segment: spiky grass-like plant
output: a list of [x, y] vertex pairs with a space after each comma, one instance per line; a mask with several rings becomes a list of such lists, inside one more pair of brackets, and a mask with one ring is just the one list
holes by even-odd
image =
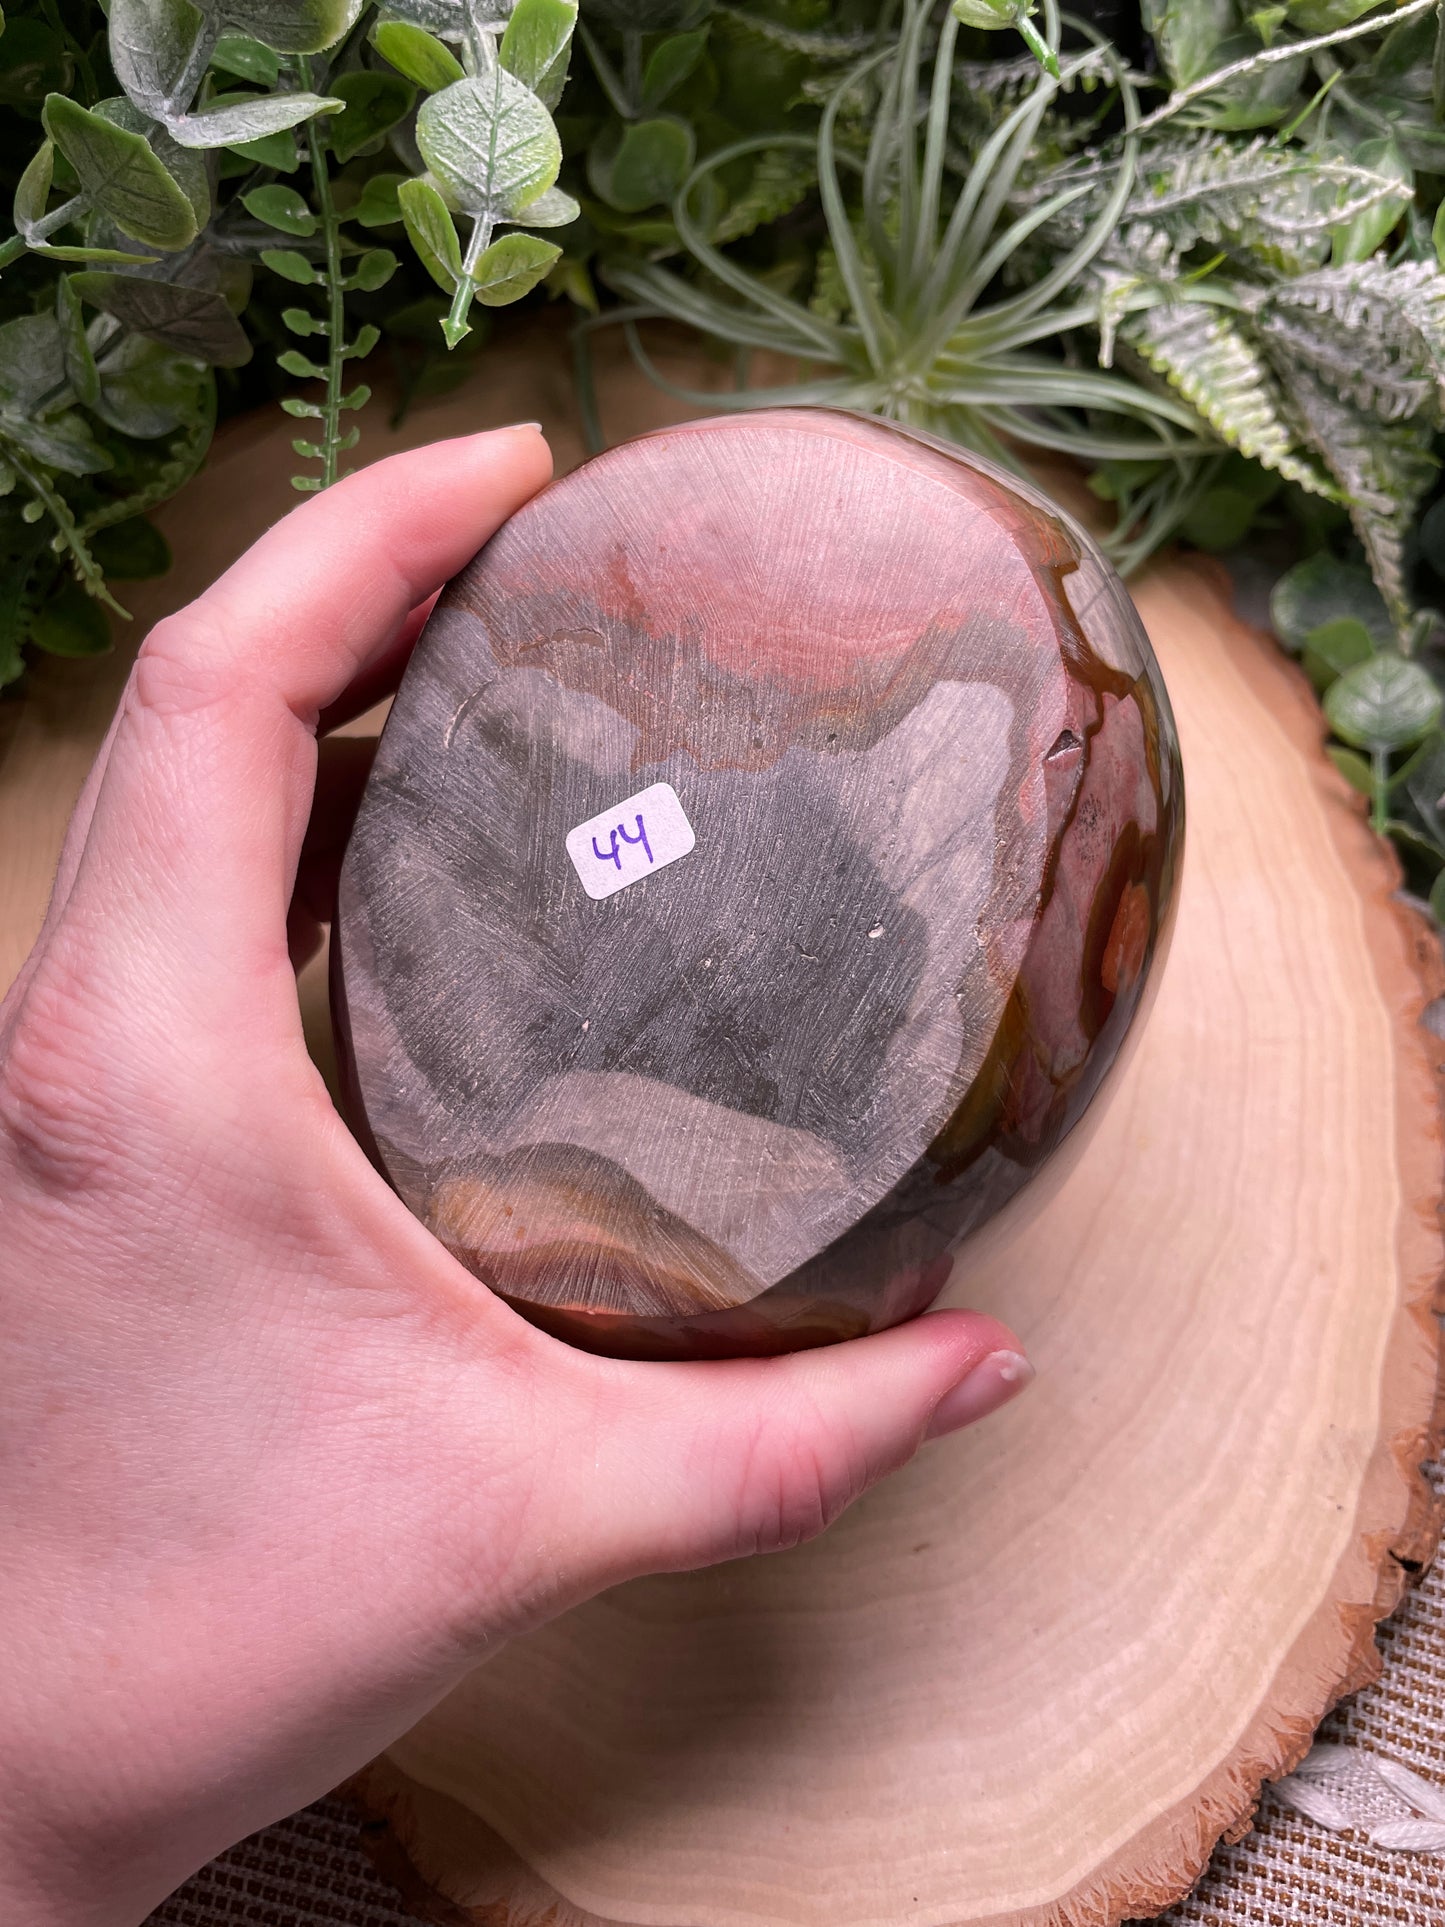
[[[881, 47], [856, 64], [826, 102], [816, 138], [744, 140], [709, 156], [695, 168], [673, 209], [679, 235], [703, 273], [696, 281], [660, 264], [615, 264], [608, 277], [630, 304], [590, 325], [625, 325], [635, 354], [660, 386], [723, 410], [806, 402], [866, 410], [947, 437], [1017, 471], [1030, 450], [1064, 453], [1088, 462], [1168, 458], [1186, 469], [1214, 453], [1195, 412], [1179, 399], [1084, 363], [1066, 348], [1073, 332], [1097, 321], [1097, 300], [1077, 292], [1120, 217], [1136, 181], [1138, 108], [1135, 82], [1113, 48], [1097, 39], [1082, 52], [1062, 55], [1057, 0], [1044, 0], [1040, 20], [1048, 54], [959, 176], [951, 129], [959, 22], [950, 11], [935, 28], [934, 0], [904, 0], [900, 25]], [[807, 304], [721, 252], [697, 210], [711, 175], [739, 157], [790, 146], [816, 150], [818, 188], [828, 236], [815, 297]], [[1019, 191], [1059, 96], [1082, 86], [1106, 86], [1123, 113], [1118, 166], [1079, 236], [1027, 285], [1010, 284], [1010, 265], [1026, 258], [1030, 239], [1090, 191], [1076, 180], [1017, 213]], [[639, 320], [661, 317], [685, 322], [730, 345], [773, 352], [800, 366], [799, 380], [701, 397], [669, 384], [650, 362], [637, 331]], [[861, 110], [872, 117], [866, 148], [845, 141]], [[591, 403], [584, 357], [584, 401]]]

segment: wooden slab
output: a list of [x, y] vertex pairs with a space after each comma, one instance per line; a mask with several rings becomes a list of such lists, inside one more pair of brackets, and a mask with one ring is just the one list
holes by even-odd
[[[1418, 1466], [1427, 1448], [1438, 1361], [1430, 1301], [1439, 1266], [1440, 1135], [1433, 1078], [1439, 1047], [1417, 1019], [1442, 982], [1434, 939], [1390, 901], [1396, 870], [1321, 754], [1318, 714], [1299, 676], [1229, 615], [1217, 569], [1175, 562], [1150, 575], [1137, 598], [1169, 681], [1183, 741], [1192, 812], [1178, 926], [1157, 1004], [1084, 1157], [1057, 1176], [1050, 1208], [1003, 1216], [971, 1251], [956, 1296], [1015, 1321], [1041, 1368], [1029, 1396], [976, 1431], [935, 1446], [817, 1545], [765, 1562], [623, 1588], [503, 1653], [365, 1778], [420, 1917], [501, 1927], [787, 1927], [978, 1923], [1091, 1927], [1153, 1912], [1189, 1885], [1217, 1836], [1246, 1822], [1261, 1778], [1288, 1769], [1326, 1707], [1377, 1670], [1371, 1630], [1437, 1536]], [[38, 927], [63, 817], [113, 703], [124, 664], [47, 666], [32, 702], [0, 721], [0, 931], [7, 977]], [[289, 502], [288, 426], [277, 416], [225, 437], [213, 466], [162, 518], [183, 561], [172, 579], [131, 594], [145, 621], [185, 598]], [[490, 350], [480, 380], [407, 424], [405, 441], [537, 414], [568, 461], [579, 452], [558, 343], [545, 335], [535, 350]], [[605, 382], [611, 434], [674, 417], [673, 405], [615, 367]], [[326, 1053], [313, 970], [304, 989], [319, 1057]], [[401, 445], [371, 418], [364, 454]]]

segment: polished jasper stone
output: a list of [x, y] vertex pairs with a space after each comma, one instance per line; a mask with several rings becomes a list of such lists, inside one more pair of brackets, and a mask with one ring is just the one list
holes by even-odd
[[869, 418], [780, 409], [665, 430], [597, 457], [524, 507], [445, 590], [421, 638], [388, 722], [342, 873], [333, 980], [353, 1117], [399, 1194], [461, 1261], [536, 1323], [591, 1348], [644, 1357], [769, 1352], [839, 1339], [898, 1322], [930, 1304], [949, 1275], [957, 1242], [1013, 1194], [1079, 1119], [1121, 1045], [1167, 922], [1182, 837], [1181, 769], [1167, 698], [1132, 603], [1087, 537], [1033, 490], [953, 449]]

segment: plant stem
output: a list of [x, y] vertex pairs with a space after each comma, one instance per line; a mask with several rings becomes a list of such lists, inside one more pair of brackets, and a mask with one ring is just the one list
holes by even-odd
[[462, 264], [462, 272], [454, 291], [452, 302], [443, 330], [449, 347], [454, 347], [470, 331], [467, 314], [475, 293], [474, 271], [478, 261], [490, 242], [494, 226], [492, 216], [479, 214], [475, 217]]
[[1371, 826], [1380, 835], [1386, 834], [1389, 820], [1389, 751], [1377, 748], [1371, 751], [1371, 765], [1373, 790], [1371, 806]]
[[624, 29], [622, 34], [624, 63], [624, 90], [630, 105], [629, 118], [635, 118], [641, 113], [641, 64], [642, 36], [639, 29]]
[[308, 138], [316, 203], [326, 246], [326, 274], [329, 298], [326, 391], [322, 420], [322, 488], [329, 487], [337, 480], [340, 433], [339, 422], [345, 324], [345, 310], [341, 268], [339, 224], [335, 212], [322, 138], [314, 118], [308, 125]]
[[1135, 134], [1147, 133], [1191, 103], [1211, 93], [1232, 80], [1274, 64], [1306, 57], [1319, 51], [1388, 27], [1395, 27], [1434, 8], [1439, 0], [1407, 0], [1406, 4], [1311, 38], [1281, 43], [1231, 63], [1174, 92], [1166, 102], [1138, 122]]

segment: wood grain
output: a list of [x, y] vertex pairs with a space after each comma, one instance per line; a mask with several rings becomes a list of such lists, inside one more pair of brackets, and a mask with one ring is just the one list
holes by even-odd
[[678, 426], [607, 451], [525, 505], [441, 594], [393, 704], [345, 859], [333, 943], [337, 1015], [361, 1129], [404, 1200], [471, 1271], [547, 1329], [599, 1350], [646, 1358], [768, 1353], [859, 1335], [916, 1314], [944, 1287], [961, 1240], [1030, 1179], [1086, 1111], [1129, 1031], [1171, 908], [1183, 830], [1182, 778], [1169, 704], [1133, 604], [1082, 528], [1006, 476], [887, 424], [833, 411], [771, 410]]
[[[1434, 1080], [1440, 1045], [1417, 1021], [1442, 981], [1434, 939], [1393, 901], [1397, 870], [1321, 754], [1319, 714], [1303, 682], [1268, 642], [1235, 622], [1217, 570], [1168, 562], [1137, 586], [1137, 600], [1170, 684], [1189, 770], [1191, 823], [1174, 944], [1155, 1008], [1084, 1157], [1054, 1166], [983, 1235], [956, 1295], [1016, 1321], [1042, 1369], [1027, 1398], [972, 1434], [939, 1444], [815, 1547], [762, 1564], [624, 1588], [498, 1658], [365, 1780], [418, 1917], [482, 1927], [812, 1927], [1101, 1926], [1154, 1912], [1189, 1884], [1220, 1834], [1246, 1827], [1259, 1782], [1294, 1763], [1326, 1707], [1378, 1670], [1371, 1629], [1437, 1539], [1422, 1481], [1435, 1392], [1441, 1138]], [[122, 659], [44, 667], [33, 700], [0, 724], [0, 935], [7, 978], [38, 929], [64, 819], [125, 673]], [[210, 468], [165, 514], [178, 572], [132, 593], [138, 629], [198, 587], [290, 503], [288, 425], [275, 417], [227, 433]], [[558, 340], [489, 348], [483, 378], [388, 436], [371, 415], [362, 454], [529, 415], [543, 419], [564, 466], [580, 455]], [[615, 363], [603, 378], [609, 432], [618, 437], [676, 417], [676, 407]], [[323, 975], [302, 985], [313, 1049], [327, 1059]], [[669, 364], [692, 387], [719, 380], [711, 363]]]

